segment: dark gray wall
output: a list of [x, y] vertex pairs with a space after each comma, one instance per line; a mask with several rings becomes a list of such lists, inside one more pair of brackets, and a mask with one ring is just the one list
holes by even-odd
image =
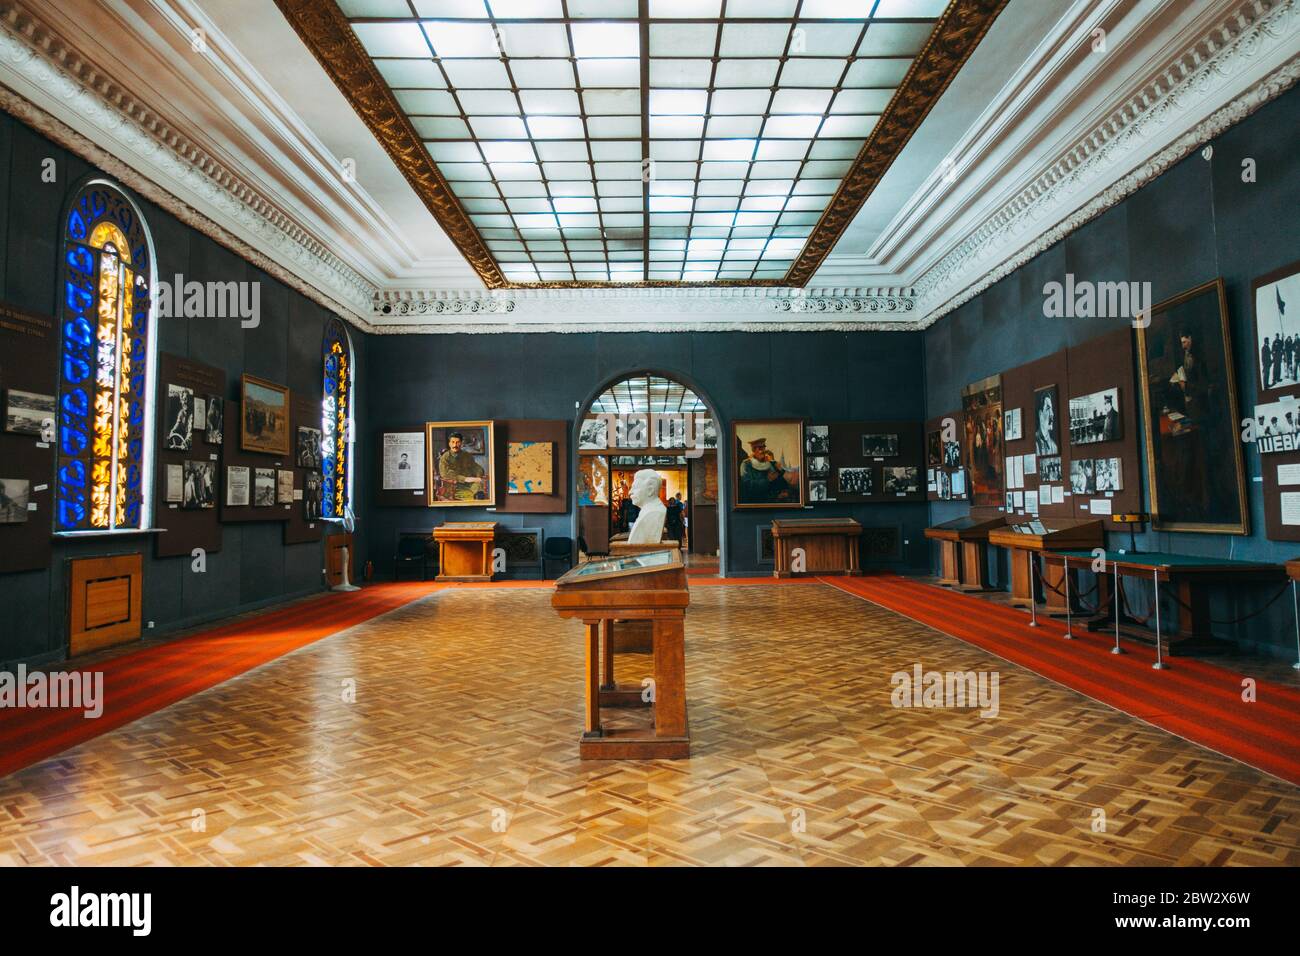
[[[508, 418], [565, 419], [575, 423], [579, 406], [614, 379], [635, 371], [655, 370], [693, 386], [716, 407], [722, 437], [728, 435], [731, 419], [798, 416], [814, 422], [872, 419], [922, 419], [921, 333], [821, 333], [612, 333], [372, 336], [367, 353], [370, 371], [362, 385], [370, 426], [360, 437], [361, 458], [373, 470], [377, 428], [437, 420]], [[897, 526], [907, 543], [899, 567], [925, 566], [925, 503], [865, 505], [817, 505], [818, 516], [852, 515], [868, 527]], [[370, 543], [369, 555], [381, 572], [390, 570], [396, 530], [431, 527], [453, 517], [444, 509], [378, 507], [362, 498]], [[725, 510], [728, 571], [734, 574], [758, 571], [755, 529], [790, 510]], [[455, 508], [454, 521], [493, 518], [512, 527], [542, 527], [547, 535], [572, 535], [572, 493], [568, 515], [499, 514], [476, 508]]]
[[[0, 576], [0, 667], [17, 661], [42, 662], [63, 659], [66, 647], [65, 563], [71, 557], [144, 552], [143, 616], [156, 624], [152, 634], [176, 629], [323, 589], [321, 544], [283, 545], [281, 523], [224, 524], [222, 551], [207, 555], [206, 573], [193, 573], [190, 558], [154, 559], [152, 538], [141, 536], [56, 541], [51, 569]], [[319, 393], [321, 385], [321, 342], [327, 311], [260, 271], [226, 249], [136, 195], [153, 237], [159, 277], [170, 279], [179, 272], [189, 281], [261, 281], [261, 324], [244, 330], [236, 319], [158, 319], [158, 351], [186, 356], [226, 371], [228, 399], [237, 399], [240, 373], [247, 372], [288, 385], [295, 391]], [[7, 115], [0, 115], [0, 297], [24, 309], [55, 315], [61, 211], [77, 181], [95, 169]], [[47, 157], [56, 161], [57, 182], [42, 182], [42, 163]], [[365, 336], [353, 334], [357, 364], [365, 367]], [[225, 439], [238, 441], [237, 427], [231, 427]], [[55, 366], [48, 371], [51, 387], [58, 381]], [[365, 489], [365, 475], [358, 473], [358, 493]], [[52, 521], [48, 512], [38, 520]]]
[[[1256, 396], [1255, 351], [1250, 283], [1255, 277], [1300, 259], [1300, 158], [1294, 131], [1300, 127], [1300, 91], [1290, 91], [1212, 141], [1213, 155], [1207, 162], [1198, 151], [1128, 198], [932, 326], [924, 336], [927, 416], [956, 410], [961, 386], [1114, 330], [1116, 320], [1045, 319], [1043, 286], [1072, 272], [1078, 281], [1150, 281], [1154, 303], [1221, 275], [1225, 279], [1241, 415], [1250, 415]], [[1253, 444], [1246, 444], [1246, 471], [1252, 532], [1249, 536], [1148, 532], [1137, 537], [1138, 549], [1280, 562], [1296, 555], [1297, 545], [1266, 540], [1260, 484], [1261, 462]], [[1243, 626], [1221, 629], [1245, 641], [1294, 650], [1294, 620], [1288, 599], [1279, 601], [1270, 612]], [[1213, 616], [1224, 621], [1250, 612], [1277, 590], [1268, 586], [1220, 593]], [[964, 502], [933, 504], [936, 522], [966, 513]], [[1116, 379], [1138, 396], [1136, 369], [1116, 368]], [[1242, 182], [1242, 162], [1249, 158], [1256, 162], [1257, 182]], [[1109, 535], [1113, 547], [1128, 547], [1128, 534]], [[1144, 502], [1150, 502], [1143, 473]]]

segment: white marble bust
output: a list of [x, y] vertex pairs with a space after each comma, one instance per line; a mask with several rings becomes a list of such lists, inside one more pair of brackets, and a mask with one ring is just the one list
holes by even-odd
[[635, 474], [630, 493], [631, 500], [641, 510], [628, 536], [628, 542], [632, 544], [656, 544], [661, 541], [666, 517], [666, 507], [658, 496], [662, 479], [653, 469], [641, 469]]

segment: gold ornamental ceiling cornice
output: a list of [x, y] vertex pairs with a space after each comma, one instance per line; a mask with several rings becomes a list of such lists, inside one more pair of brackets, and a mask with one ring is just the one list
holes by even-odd
[[938, 21], [786, 276], [782, 279], [725, 279], [702, 283], [659, 280], [632, 282], [575, 281], [509, 282], [425, 147], [422, 139], [334, 0], [275, 0], [282, 13], [398, 167], [416, 193], [489, 289], [640, 288], [685, 287], [801, 287], [805, 286], [992, 25], [1009, 0], [953, 0]]

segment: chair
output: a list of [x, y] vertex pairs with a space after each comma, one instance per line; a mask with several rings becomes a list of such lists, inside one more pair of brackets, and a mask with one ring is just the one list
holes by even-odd
[[608, 557], [610, 551], [596, 552], [591, 551], [584, 536], [579, 536], [577, 539], [579, 552], [585, 555], [589, 558], [600, 557]]
[[398, 580], [402, 566], [418, 563], [421, 569], [421, 580], [427, 580], [430, 560], [429, 547], [431, 538], [428, 532], [409, 532], [398, 531], [394, 559], [394, 580]]
[[543, 578], [547, 577], [547, 563], [554, 561], [564, 561], [566, 571], [574, 565], [572, 553], [574, 544], [573, 539], [565, 536], [546, 537], [544, 546], [542, 563], [543, 567]]

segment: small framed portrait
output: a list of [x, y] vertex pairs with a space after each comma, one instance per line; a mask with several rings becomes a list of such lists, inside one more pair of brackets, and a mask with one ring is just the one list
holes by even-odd
[[241, 448], [246, 451], [285, 455], [290, 454], [290, 390], [286, 387], [246, 374], [241, 377]]

